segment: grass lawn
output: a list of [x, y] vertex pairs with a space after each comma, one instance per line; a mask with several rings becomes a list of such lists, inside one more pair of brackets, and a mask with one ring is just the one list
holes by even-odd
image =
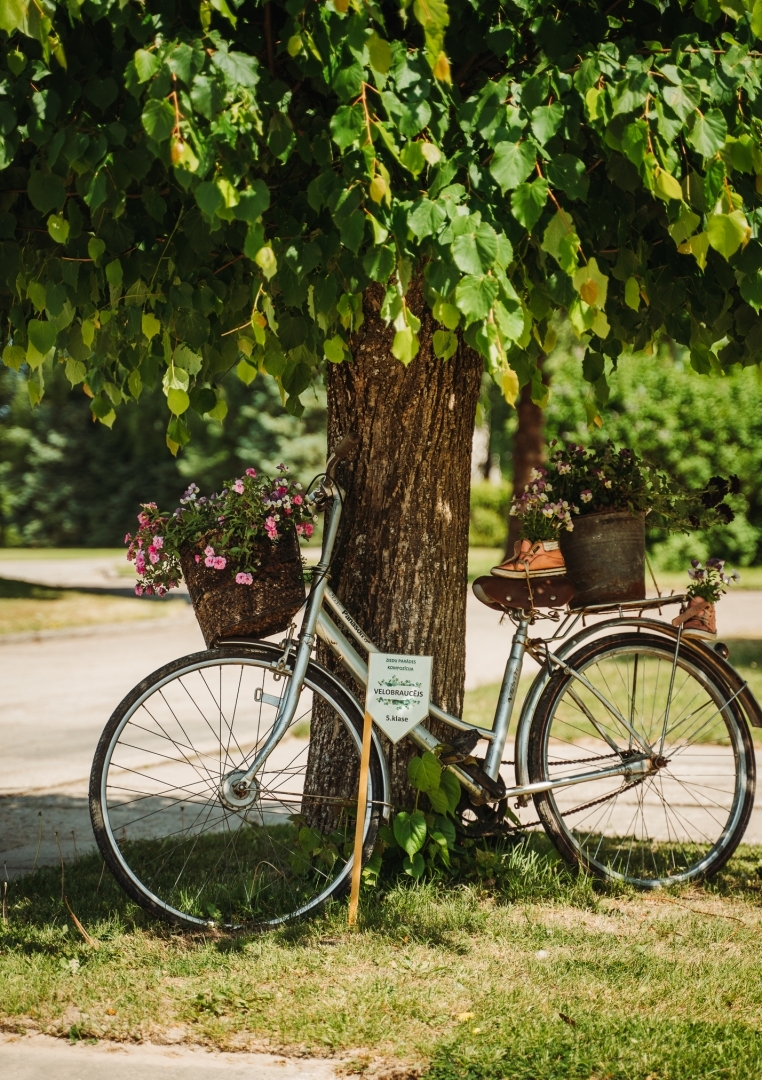
[[116, 623], [165, 616], [178, 609], [175, 605], [184, 601], [145, 602], [125, 597], [102, 596], [71, 590], [63, 590], [0, 578], [0, 635], [13, 633], [59, 629], [99, 624]]
[[667, 894], [646, 895], [603, 888], [566, 870], [540, 835], [503, 850], [500, 889], [488, 880], [453, 886], [396, 884], [364, 897], [360, 930], [348, 932], [343, 902], [312, 921], [261, 937], [182, 933], [151, 922], [120, 891], [94, 855], [67, 868], [66, 889], [71, 907], [96, 945], [85, 942], [61, 901], [61, 871], [49, 868], [9, 883], [6, 919], [0, 926], [0, 1026], [9, 1031], [32, 1027], [72, 1038], [132, 1040], [155, 1037], [168, 1027], [193, 1042], [225, 1048], [267, 1048], [281, 1052], [341, 1055], [345, 1073], [397, 1063], [396, 1080], [423, 1073], [431, 1080], [691, 1080], [713, 1077], [742, 1080], [762, 1074], [762, 953], [759, 949], [762, 849], [745, 848], [712, 884]]

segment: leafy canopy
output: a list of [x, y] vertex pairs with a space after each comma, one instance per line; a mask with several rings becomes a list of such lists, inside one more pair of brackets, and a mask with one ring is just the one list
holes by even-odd
[[30, 366], [29, 395], [40, 400], [46, 366], [61, 361], [72, 384], [82, 384], [96, 418], [111, 425], [119, 405], [161, 381], [171, 416], [167, 437], [173, 452], [188, 440], [187, 410], [222, 419], [227, 411], [220, 381], [233, 368], [247, 385], [260, 370], [275, 378], [291, 412], [323, 363], [349, 360], [351, 335], [362, 323], [362, 293], [372, 281], [386, 286], [381, 315], [395, 325], [393, 353], [405, 365], [417, 354], [419, 321], [406, 305], [406, 287], [420, 273], [438, 329], [433, 348], [444, 361], [454, 354], [459, 334], [481, 353], [509, 400], [531, 378], [537, 401], [545, 397], [535, 358], [553, 345], [552, 315], [563, 308], [588, 352], [585, 372], [605, 401], [605, 358], [648, 347], [665, 335], [688, 347], [697, 372], [756, 362], [762, 345], [762, 209], [762, 99], [756, 43], [762, 32], [762, 0], [625, 0], [612, 7], [589, 0], [417, 0], [376, 4], [362, 0], [248, 0], [160, 0], [4, 0], [0, 9], [0, 296], [5, 364]]

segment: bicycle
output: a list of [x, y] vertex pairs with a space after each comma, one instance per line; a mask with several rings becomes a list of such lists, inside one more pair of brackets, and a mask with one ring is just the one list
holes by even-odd
[[[315, 502], [327, 514], [323, 542], [298, 638], [291, 631], [280, 645], [244, 639], [226, 640], [215, 648], [178, 659], [145, 678], [117, 707], [100, 737], [91, 772], [90, 807], [95, 836], [104, 860], [127, 893], [152, 914], [185, 926], [249, 926], [265, 929], [314, 912], [345, 890], [350, 879], [364, 707], [338, 678], [311, 657], [319, 637], [359, 686], [367, 682], [364, 654], [378, 650], [327, 584], [342, 508], [335, 467], [357, 441], [348, 437], [330, 457]], [[507, 607], [514, 632], [492, 728], [474, 726], [432, 704], [429, 714], [454, 732], [446, 749], [423, 723], [407, 735], [418, 749], [435, 752], [460, 781], [468, 811], [464, 827], [477, 835], [542, 826], [562, 856], [593, 874], [648, 889], [712, 875], [729, 859], [742, 837], [754, 805], [755, 763], [749, 725], [762, 726], [762, 714], [748, 687], [727, 661], [727, 649], [682, 638], [682, 630], [648, 616], [653, 609], [683, 600], [681, 595], [556, 613], [558, 626], [549, 638], [527, 636], [539, 612]], [[389, 776], [381, 742], [373, 730], [362, 864], [371, 856], [379, 826], [391, 816]], [[541, 665], [521, 709], [515, 740], [515, 783], [507, 787], [501, 771], [511, 718], [526, 655]], [[533, 800], [538, 821], [522, 824], [514, 814]], [[483, 759], [472, 757], [478, 743], [487, 743]]]

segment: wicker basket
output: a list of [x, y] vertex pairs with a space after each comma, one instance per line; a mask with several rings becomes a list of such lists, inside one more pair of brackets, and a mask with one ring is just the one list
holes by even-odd
[[181, 560], [183, 573], [206, 645], [210, 648], [225, 638], [242, 636], [259, 639], [284, 631], [304, 601], [305, 585], [298, 540], [295, 532], [291, 530], [276, 541], [259, 540], [257, 553], [261, 561], [251, 586], [235, 583], [235, 573], [226, 569], [215, 570], [195, 561], [195, 553], [189, 549], [182, 553]]

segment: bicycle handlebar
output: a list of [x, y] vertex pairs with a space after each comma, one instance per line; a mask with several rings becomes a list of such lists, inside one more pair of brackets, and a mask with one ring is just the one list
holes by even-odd
[[335, 469], [340, 461], [348, 456], [360, 443], [360, 436], [355, 432], [348, 432], [334, 450], [326, 465], [326, 476], [331, 482], [334, 478]]

